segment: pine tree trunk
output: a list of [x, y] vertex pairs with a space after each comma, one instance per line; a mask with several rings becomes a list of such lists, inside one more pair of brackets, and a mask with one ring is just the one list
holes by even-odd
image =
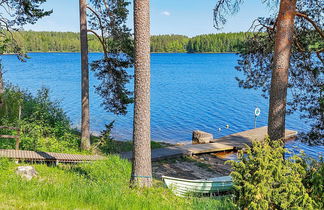
[[271, 85], [270, 94], [269, 119], [268, 117], [268, 132], [270, 139], [275, 140], [279, 139], [284, 138], [285, 134], [285, 124], [286, 106], [286, 102], [288, 82], [288, 72], [289, 68], [291, 51], [293, 35], [294, 27], [294, 21], [296, 10], [296, 0], [281, 0], [279, 12], [277, 22], [277, 29], [275, 41], [275, 47], [273, 64]]
[[132, 175], [131, 182], [132, 186], [144, 187], [148, 187], [152, 186], [152, 175], [150, 137], [150, 9], [149, 0], [134, 0], [134, 19], [135, 41], [135, 83], [134, 92], [135, 96], [134, 107], [133, 144], [134, 142], [133, 157]]
[[[0, 95], [2, 95], [4, 92], [4, 88], [3, 77], [3, 73], [1, 63], [0, 65]], [[0, 108], [3, 107], [3, 100], [1, 96], [0, 100]]]
[[87, 1], [85, 0], [80, 0], [80, 31], [81, 53], [81, 69], [82, 73], [81, 78], [81, 100], [82, 108], [81, 133], [81, 149], [85, 150], [89, 150], [90, 148], [90, 127], [89, 122], [90, 124], [89, 115], [89, 78], [88, 55], [88, 51], [87, 28], [87, 17], [86, 13], [87, 5]]

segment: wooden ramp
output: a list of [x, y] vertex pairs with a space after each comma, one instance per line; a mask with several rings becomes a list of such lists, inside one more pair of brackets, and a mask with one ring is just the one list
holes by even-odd
[[[267, 126], [241, 132], [229, 135], [218, 139], [214, 139], [213, 143], [203, 144], [189, 144], [181, 146], [175, 146], [157, 149], [152, 150], [152, 161], [162, 160], [165, 159], [184, 156], [190, 156], [196, 154], [210, 153], [214, 152], [227, 151], [235, 149], [239, 149], [243, 148], [245, 144], [251, 145], [253, 140], [259, 141], [264, 140], [267, 134]], [[286, 130], [285, 139], [293, 138], [297, 135], [297, 131]], [[127, 152], [125, 153], [121, 153], [121, 157], [129, 160], [133, 157], [131, 152]]]
[[103, 156], [93, 155], [88, 155], [66, 154], [59, 153], [43, 152], [29, 151], [23, 150], [8, 150], [0, 149], [0, 157], [1, 157], [22, 161], [49, 162], [60, 163], [58, 162], [67, 163], [84, 162], [88, 161], [92, 161], [101, 160], [105, 158]]

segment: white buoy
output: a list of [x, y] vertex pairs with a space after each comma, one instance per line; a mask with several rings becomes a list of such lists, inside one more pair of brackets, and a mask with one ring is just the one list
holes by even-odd
[[220, 128], [218, 128], [218, 130], [220, 133], [222, 129]]
[[226, 128], [227, 129], [231, 128], [230, 127], [227, 123]]
[[261, 111], [259, 107], [257, 107], [255, 108], [254, 117], [254, 128], [256, 128], [256, 125], [257, 117], [259, 117], [261, 113]]

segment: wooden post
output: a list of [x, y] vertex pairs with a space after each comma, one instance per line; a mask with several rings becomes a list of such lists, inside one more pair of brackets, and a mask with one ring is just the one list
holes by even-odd
[[16, 148], [14, 149], [19, 150], [20, 138], [20, 130], [18, 127], [17, 132], [16, 144]]
[[0, 126], [0, 129], [4, 129], [17, 131], [17, 134], [15, 135], [0, 135], [0, 138], [5, 138], [14, 139], [16, 140], [16, 144], [15, 149], [18, 150], [19, 150], [20, 139], [20, 135], [21, 131], [20, 128], [5, 126]]

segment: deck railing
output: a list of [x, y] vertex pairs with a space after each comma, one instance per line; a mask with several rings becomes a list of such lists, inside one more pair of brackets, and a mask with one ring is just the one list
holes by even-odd
[[18, 150], [19, 150], [20, 138], [20, 128], [14, 127], [4, 126], [0, 126], [0, 130], [13, 130], [17, 131], [17, 135], [2, 135], [1, 133], [0, 138], [13, 139], [17, 140], [16, 141], [16, 144], [15, 149]]

